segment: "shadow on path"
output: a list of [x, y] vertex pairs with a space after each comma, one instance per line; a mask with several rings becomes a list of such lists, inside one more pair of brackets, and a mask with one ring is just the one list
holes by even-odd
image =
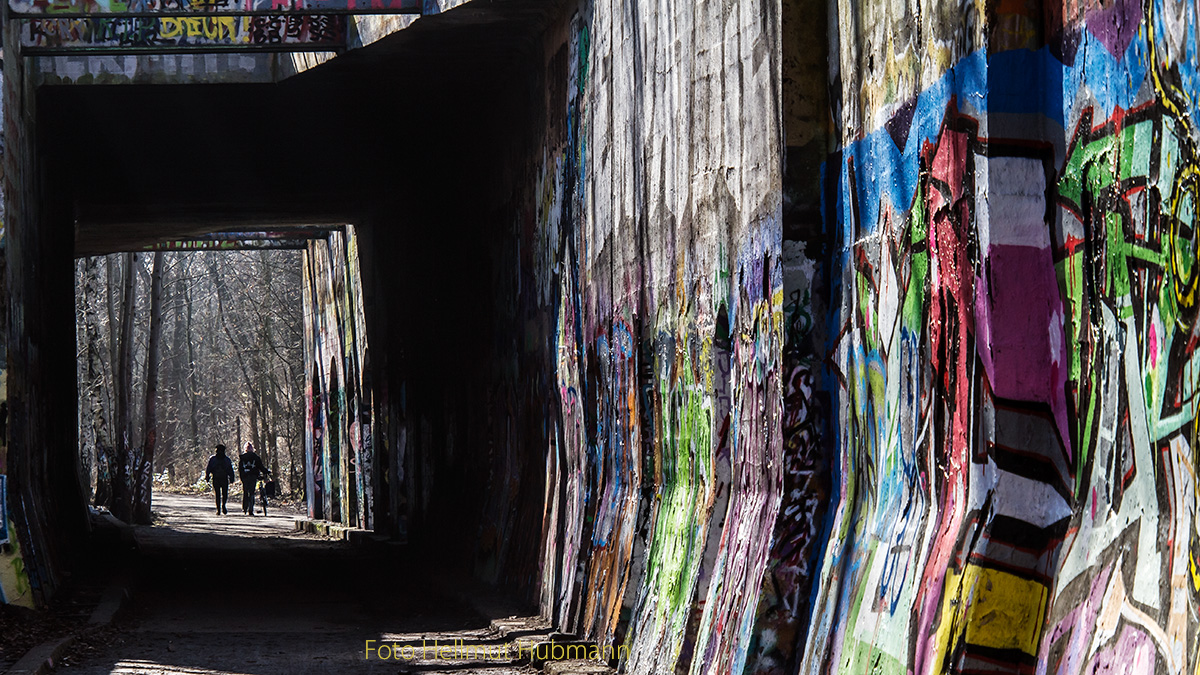
[[[57, 670], [94, 675], [102, 673], [240, 673], [258, 675], [292, 673], [405, 672], [412, 666], [363, 657], [366, 640], [384, 641], [395, 635], [442, 637], [487, 632], [494, 619], [527, 613], [530, 609], [469, 581], [429, 567], [405, 547], [381, 544], [368, 549], [293, 531], [295, 514], [283, 512], [266, 517], [250, 517], [239, 512], [220, 516], [211, 512], [211, 497], [155, 494], [155, 510], [162, 522], [132, 529], [135, 548], [124, 567], [133, 588], [133, 603], [111, 630], [82, 642]], [[503, 675], [536, 671], [513, 663], [471, 663], [449, 660], [444, 664], [427, 662], [419, 671]]]

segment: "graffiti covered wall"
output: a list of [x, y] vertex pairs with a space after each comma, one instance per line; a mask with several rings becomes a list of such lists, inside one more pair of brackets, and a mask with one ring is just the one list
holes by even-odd
[[[32, 588], [20, 549], [20, 542], [16, 528], [18, 524], [12, 516], [8, 483], [7, 452], [7, 358], [0, 365], [0, 603], [15, 604], [32, 607], [34, 603]], [[16, 186], [10, 185], [11, 180], [5, 145], [0, 141], [0, 163], [5, 168], [4, 176], [6, 180], [0, 181], [0, 260], [3, 256], [4, 240], [3, 220], [4, 210], [3, 196]], [[4, 110], [3, 100], [0, 100], [0, 113]], [[4, 83], [4, 78], [0, 76], [0, 84]]]
[[364, 375], [368, 358], [357, 238], [354, 227], [347, 225], [344, 230], [331, 230], [325, 238], [310, 241], [302, 256], [304, 319], [303, 343], [306, 368], [305, 480], [309, 517], [369, 529], [373, 528], [373, 489], [372, 394]]
[[561, 627], [606, 644], [629, 646], [628, 672], [739, 673], [747, 657], [783, 485], [781, 422], [784, 325], [780, 174], [782, 143], [779, 107], [778, 8], [775, 2], [676, 4], [666, 10], [653, 3], [571, 3], [569, 18], [546, 38], [546, 127], [518, 208], [519, 263], [527, 271], [517, 303], [545, 314], [542, 337], [553, 374], [548, 424], [540, 576], [541, 611]]
[[332, 49], [345, 46], [346, 21], [344, 16], [324, 15], [276, 15], [202, 17], [155, 17], [151, 16], [65, 19], [53, 18], [28, 19], [21, 46], [29, 53], [45, 48], [66, 49], [92, 49], [100, 47], [143, 48], [241, 46], [277, 47], [287, 44], [297, 48]]
[[837, 242], [830, 342], [838, 427], [831, 513], [801, 672], [808, 673], [1036, 672], [1041, 673], [1194, 673], [1200, 663], [1196, 638], [1198, 591], [1196, 344], [1197, 230], [1196, 128], [1191, 115], [1197, 93], [1196, 6], [1171, 0], [1120, 0], [1107, 3], [1000, 3], [947, 20], [944, 2], [910, 21], [900, 3], [837, 4], [840, 66], [835, 75], [841, 148], [825, 165], [825, 215]]
[[[833, 153], [792, 192], [784, 152], [819, 135], [819, 117], [787, 114], [781, 3], [571, 3], [541, 37], [540, 76], [524, 87], [538, 109], [508, 136], [468, 135], [513, 166], [489, 156], [473, 206], [443, 202], [404, 232], [371, 231], [399, 254], [376, 262], [378, 278], [403, 273], [413, 292], [379, 316], [438, 316], [432, 326], [392, 317], [387, 338], [409, 350], [377, 381], [378, 470], [371, 472], [364, 422], [367, 362], [357, 298], [338, 282], [354, 265], [355, 236], [309, 246], [310, 362], [311, 512], [345, 522], [380, 498], [428, 541], [446, 513], [467, 514], [474, 571], [487, 580], [534, 588], [543, 614], [565, 632], [630, 650], [625, 672], [758, 673], [1195, 673], [1197, 668], [1196, 370], [1197, 204], [1195, 7], [1170, 0], [1067, 4], [930, 2], [832, 3], [829, 8]], [[787, 232], [785, 212], [819, 200], [822, 237]], [[463, 273], [450, 273], [436, 252], [448, 250]]]
[[[0, 603], [32, 607], [36, 604], [33, 589], [21, 550], [21, 545], [17, 530], [18, 524], [12, 516], [9, 504], [15, 496], [9, 494], [7, 471], [7, 444], [4, 439], [5, 435], [0, 433]], [[4, 372], [0, 370], [0, 392], [7, 392], [7, 381]], [[7, 414], [7, 401], [3, 399], [0, 403], [0, 414]]]
[[[4, 144], [2, 148], [2, 193], [4, 208], [0, 247], [2, 286], [0, 293], [0, 326], [4, 335], [0, 373], [0, 528], [0, 602], [43, 607], [66, 580], [72, 539], [85, 531], [86, 521], [74, 504], [82, 503], [75, 453], [47, 453], [45, 448], [74, 448], [74, 425], [32, 423], [43, 410], [70, 411], [78, 405], [70, 385], [74, 369], [73, 360], [46, 358], [38, 348], [49, 335], [73, 335], [74, 305], [68, 281], [73, 279], [71, 255], [54, 257], [62, 245], [48, 237], [49, 228], [38, 228], [54, 209], [43, 205], [38, 198], [34, 85], [22, 58], [4, 59]], [[60, 282], [50, 291], [31, 282], [35, 267]], [[5, 23], [5, 43], [17, 44], [20, 38], [14, 22]]]

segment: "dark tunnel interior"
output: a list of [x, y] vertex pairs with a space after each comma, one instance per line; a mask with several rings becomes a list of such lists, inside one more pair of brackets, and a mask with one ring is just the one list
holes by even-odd
[[[512, 385], [509, 375], [552, 372], [531, 331], [550, 331], [550, 317], [516, 317], [511, 300], [520, 287], [512, 194], [546, 120], [544, 33], [561, 17], [561, 3], [511, 2], [447, 13], [276, 84], [42, 87], [37, 91], [36, 148], [40, 179], [42, 223], [47, 304], [69, 306], [71, 257], [106, 253], [221, 230], [351, 222], [361, 235], [361, 268], [370, 358], [363, 375], [386, 401], [387, 414], [413, 421], [416, 438], [404, 441], [413, 458], [402, 523], [395, 512], [399, 501], [385, 489], [376, 491], [376, 530], [404, 531], [411, 546], [466, 572], [475, 572], [527, 595], [535, 585], [545, 425], [538, 419], [519, 420], [528, 391]], [[45, 316], [43, 365], [58, 405], [72, 410], [75, 388], [69, 311]], [[83, 504], [67, 456], [47, 458], [45, 477], [58, 513], [46, 513], [78, 533]], [[500, 490], [507, 509], [526, 524], [518, 541], [506, 542], [503, 564], [486, 557], [496, 548], [480, 519]], [[515, 463], [526, 469], [511, 486], [492, 474], [495, 448], [512, 440], [531, 456]], [[57, 437], [54, 447], [75, 447], [70, 425], [45, 431]], [[378, 431], [394, 420], [376, 420]]]

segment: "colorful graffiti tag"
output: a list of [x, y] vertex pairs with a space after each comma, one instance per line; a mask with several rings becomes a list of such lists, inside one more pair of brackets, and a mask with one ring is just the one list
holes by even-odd
[[306, 425], [305, 442], [307, 503], [309, 518], [325, 519], [356, 527], [371, 528], [374, 521], [372, 419], [372, 396], [363, 379], [367, 348], [357, 240], [353, 226], [346, 226], [345, 232], [331, 231], [327, 237], [310, 241], [303, 255], [304, 351], [306, 362]]
[[[782, 419], [784, 315], [780, 247], [781, 200], [770, 171], [751, 171], [756, 158], [778, 156], [779, 125], [769, 112], [777, 96], [767, 67], [748, 77], [739, 95], [761, 102], [761, 113], [733, 134], [738, 152], [726, 158], [697, 158], [695, 168], [677, 167], [709, 117], [727, 114], [732, 104], [718, 95], [704, 101], [705, 112], [692, 112], [665, 101], [654, 126], [638, 127], [650, 112], [637, 109], [635, 92], [652, 81], [657, 66], [683, 88], [691, 75], [668, 68], [667, 35], [695, 41], [695, 49], [721, 41], [705, 7], [681, 6], [677, 18], [648, 14], [642, 29], [655, 38], [651, 60], [627, 78], [606, 68], [608, 62], [635, 63], [633, 43], [613, 37], [625, 18], [585, 3], [571, 21], [566, 41], [551, 49], [551, 122], [526, 211], [534, 225], [521, 231], [538, 286], [525, 300], [551, 307], [558, 397], [548, 440], [540, 599], [543, 613], [564, 628], [602, 643], [628, 646], [627, 672], [739, 673], [747, 659], [784, 482]], [[627, 210], [642, 188], [655, 195], [648, 220]], [[722, 195], [720, 204], [688, 204], [666, 194]], [[770, 25], [743, 25], [749, 41], [771, 39]], [[640, 173], [641, 151], [656, 168]], [[693, 170], [710, 183], [688, 185]], [[731, 213], [731, 225], [716, 216], [720, 210]], [[651, 138], [667, 139], [660, 154]], [[739, 169], [715, 170], [722, 160]], [[631, 133], [629, 145], [611, 139]], [[721, 67], [714, 51], [709, 67]]]
[[339, 12], [404, 13], [422, 13], [422, 0], [131, 0], [8, 0], [11, 11], [18, 15], [61, 14], [114, 15], [138, 13], [232, 13], [252, 12], [262, 14], [269, 13], [309, 13], [325, 11]]
[[60, 50], [103, 48], [122, 48], [253, 47], [266, 48], [283, 46], [327, 49], [344, 45], [346, 38], [346, 17], [342, 15], [290, 15], [277, 14], [232, 16], [65, 18], [49, 18], [29, 19], [23, 23], [22, 47], [32, 52], [49, 49]]
[[20, 550], [15, 530], [15, 523], [9, 518], [7, 505], [9, 497], [7, 486], [7, 477], [0, 473], [0, 603], [21, 605], [28, 607], [34, 607], [34, 599], [29, 579]]
[[[1156, 1], [1073, 4], [1067, 17], [1008, 14], [996, 23], [992, 48], [967, 55], [877, 131], [848, 143], [826, 169], [837, 198], [825, 206], [840, 240], [840, 328], [832, 338], [840, 407], [834, 508], [801, 672], [883, 672], [1192, 673], [1196, 667], [1196, 464], [1195, 271], [1196, 141], [1189, 108], [1197, 84], [1193, 4]], [[1021, 31], [1046, 21], [1046, 45]]]

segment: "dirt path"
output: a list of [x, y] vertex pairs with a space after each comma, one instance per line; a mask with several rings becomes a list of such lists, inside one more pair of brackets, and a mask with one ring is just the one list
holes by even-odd
[[[155, 492], [153, 496], [153, 510], [158, 518], [154, 526], [136, 529], [136, 537], [141, 545], [158, 546], [175, 546], [187, 541], [204, 543], [205, 537], [197, 539], [191, 535], [215, 535], [254, 539], [271, 538], [292, 541], [311, 541], [323, 539], [295, 532], [295, 519], [304, 517], [302, 513], [290, 507], [268, 505], [268, 516], [242, 514], [240, 495], [231, 495], [228, 505], [230, 512], [226, 515], [216, 515], [213, 495], [185, 495]], [[255, 513], [262, 513], [259, 505]]]
[[[161, 515], [161, 523], [133, 530], [138, 550], [133, 567], [134, 603], [114, 627], [83, 642], [59, 666], [57, 672], [87, 674], [227, 674], [270, 675], [290, 673], [407, 672], [397, 661], [364, 660], [366, 640], [384, 641], [399, 636], [447, 636], [447, 632], [469, 636], [487, 628], [491, 619], [504, 615], [505, 607], [482, 612], [462, 592], [462, 588], [394, 549], [366, 550], [294, 531], [294, 513], [276, 512], [267, 517], [249, 517], [240, 512], [219, 516], [212, 512], [211, 497], [155, 494], [155, 511]], [[452, 663], [443, 672], [507, 675], [534, 671], [499, 663], [476, 668]], [[422, 672], [439, 672], [437, 664], [425, 664]]]

